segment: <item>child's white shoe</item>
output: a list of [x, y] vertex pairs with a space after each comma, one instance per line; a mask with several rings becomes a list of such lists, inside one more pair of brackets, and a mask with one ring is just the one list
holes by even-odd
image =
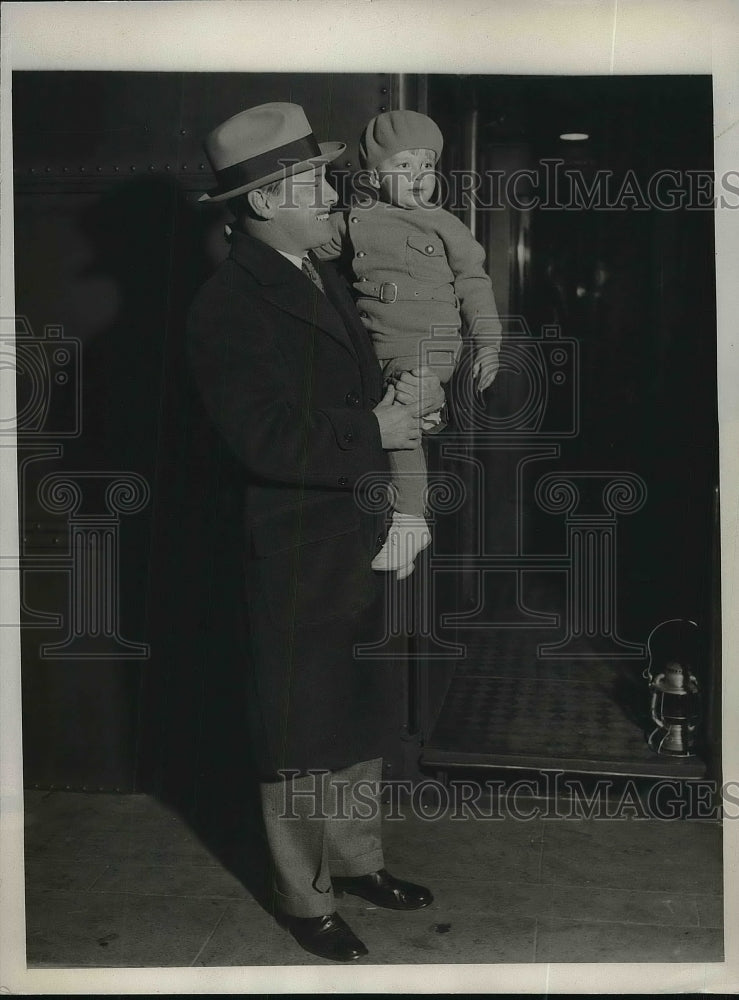
[[405, 566], [401, 568], [396, 571], [396, 579], [399, 581], [404, 579], [410, 576], [413, 572], [415, 568], [415, 562], [411, 561]]
[[431, 533], [424, 517], [394, 511], [387, 538], [382, 548], [374, 558], [371, 564], [371, 569], [379, 571], [400, 571], [410, 567], [405, 575], [409, 575], [412, 570], [412, 565], [417, 555], [431, 543]]

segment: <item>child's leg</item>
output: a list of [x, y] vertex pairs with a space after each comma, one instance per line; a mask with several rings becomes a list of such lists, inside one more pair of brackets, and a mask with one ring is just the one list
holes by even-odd
[[[422, 444], [415, 449], [390, 451], [388, 455], [394, 490], [393, 504], [394, 510], [392, 523], [383, 547], [370, 564], [374, 570], [387, 571], [396, 570], [399, 580], [413, 572], [415, 558], [431, 541], [430, 529], [425, 519], [425, 497], [427, 485], [427, 466]], [[414, 368], [436, 374], [442, 384], [446, 383], [452, 375], [456, 356], [456, 343], [450, 349], [430, 356], [406, 356], [379, 360], [385, 376], [388, 380]]]
[[[397, 571], [398, 578], [402, 579], [413, 571], [415, 557], [430, 543], [431, 537], [425, 518], [425, 497], [427, 482], [427, 468], [423, 449], [420, 445], [414, 450], [393, 450], [388, 453], [393, 489], [392, 503], [394, 510], [392, 522], [384, 545], [371, 563], [372, 569], [380, 571]], [[411, 359], [397, 359], [380, 362], [387, 379], [409, 369]]]
[[392, 478], [393, 490], [393, 507], [396, 511], [421, 518], [425, 517], [425, 496], [427, 484], [427, 463], [421, 443], [414, 450], [404, 450], [390, 451], [388, 455]]
[[415, 450], [391, 451], [389, 455], [394, 491], [393, 503], [394, 509], [392, 522], [384, 545], [371, 564], [373, 570], [388, 571], [396, 570], [399, 580], [413, 572], [415, 558], [431, 542], [431, 534], [424, 516], [425, 510], [425, 495], [427, 483], [427, 468], [423, 449], [420, 445]]

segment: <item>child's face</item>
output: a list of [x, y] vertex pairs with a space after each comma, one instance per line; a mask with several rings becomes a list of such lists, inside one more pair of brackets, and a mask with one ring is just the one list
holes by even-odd
[[436, 153], [427, 149], [420, 150], [406, 150], [396, 153], [382, 161], [373, 172], [373, 181], [379, 192], [380, 200], [405, 208], [425, 207], [430, 204], [434, 193], [436, 182], [434, 171], [436, 163]]

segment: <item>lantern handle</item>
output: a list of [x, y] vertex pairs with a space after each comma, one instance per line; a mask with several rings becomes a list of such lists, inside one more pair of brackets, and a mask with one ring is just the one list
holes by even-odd
[[675, 622], [686, 622], [698, 628], [697, 622], [688, 619], [680, 618], [673, 618], [658, 623], [651, 631], [647, 639], [647, 645], [649, 660], [642, 673], [642, 677], [646, 680], [650, 680], [651, 676], [650, 671], [652, 664], [652, 656], [651, 641], [654, 634], [658, 629], [665, 625]]

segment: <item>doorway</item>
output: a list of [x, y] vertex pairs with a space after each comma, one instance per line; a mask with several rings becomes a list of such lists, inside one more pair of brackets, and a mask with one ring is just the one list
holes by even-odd
[[[463, 482], [467, 499], [453, 515], [438, 511], [429, 571], [430, 630], [417, 641], [425, 660], [418, 672], [423, 766], [561, 767], [611, 774], [698, 776], [719, 771], [718, 506], [713, 215], [703, 187], [712, 170], [711, 81], [708, 77], [551, 78], [429, 77], [421, 91], [446, 137], [444, 194], [484, 246], [504, 329], [500, 374], [473, 414], [458, 372], [454, 426], [430, 444], [430, 466]], [[649, 639], [654, 629], [671, 620], [696, 623], [696, 641], [676, 654], [689, 658], [701, 693], [700, 737], [690, 756], [660, 755], [645, 744], [650, 729]]]

